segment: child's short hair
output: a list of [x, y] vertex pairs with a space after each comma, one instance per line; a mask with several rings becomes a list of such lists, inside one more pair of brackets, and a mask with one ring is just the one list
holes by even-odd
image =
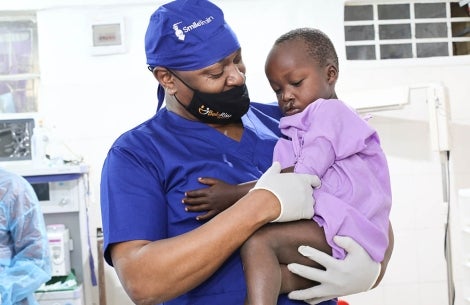
[[326, 66], [328, 62], [332, 62], [339, 70], [339, 66], [338, 57], [336, 51], [332, 42], [327, 35], [318, 29], [305, 27], [306, 28], [298, 28], [290, 31], [286, 33], [281, 36], [275, 41], [274, 46], [290, 40], [299, 39], [304, 41], [306, 45], [308, 53], [318, 62], [320, 66]]

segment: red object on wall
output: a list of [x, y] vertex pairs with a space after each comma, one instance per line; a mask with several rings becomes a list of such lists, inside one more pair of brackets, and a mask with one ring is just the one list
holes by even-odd
[[343, 300], [338, 300], [337, 305], [349, 305], [349, 303]]

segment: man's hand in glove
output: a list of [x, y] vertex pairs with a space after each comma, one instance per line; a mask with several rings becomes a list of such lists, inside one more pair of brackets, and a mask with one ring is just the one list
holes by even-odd
[[337, 297], [353, 294], [366, 291], [372, 288], [378, 278], [381, 268], [380, 263], [373, 261], [364, 249], [350, 237], [335, 236], [334, 242], [347, 251], [347, 255], [344, 260], [338, 260], [316, 249], [306, 246], [301, 246], [298, 251], [304, 256], [324, 266], [327, 270], [323, 270], [294, 263], [288, 265], [288, 269], [292, 272], [302, 277], [318, 282], [319, 285], [303, 290], [299, 290], [289, 293], [289, 298], [297, 300], [302, 300], [310, 305], [317, 304], [323, 301], [333, 299]]
[[281, 207], [281, 214], [272, 222], [284, 222], [302, 219], [308, 219], [313, 217], [314, 213], [313, 205], [314, 207], [313, 188], [315, 187], [319, 187], [321, 183], [317, 176], [307, 174], [285, 173], [281, 173], [281, 167], [279, 162], [274, 162], [272, 166], [261, 176], [254, 187], [251, 191], [258, 189], [264, 189], [273, 193], [279, 200]]

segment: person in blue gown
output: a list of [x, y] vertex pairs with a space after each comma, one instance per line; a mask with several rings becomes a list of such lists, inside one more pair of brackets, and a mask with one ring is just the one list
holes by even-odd
[[33, 294], [40, 286], [51, 278], [51, 262], [45, 224], [38, 199], [31, 185], [22, 177], [0, 168], [0, 305], [39, 305]]

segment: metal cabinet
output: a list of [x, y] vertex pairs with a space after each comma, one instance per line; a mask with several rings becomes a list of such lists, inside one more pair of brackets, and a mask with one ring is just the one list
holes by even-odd
[[[51, 225], [62, 224], [68, 229], [70, 237], [70, 268], [73, 269], [75, 275], [80, 286], [73, 294], [73, 299], [67, 300], [61, 300], [67, 304], [81, 304], [86, 305], [93, 304], [92, 299], [92, 287], [96, 285], [96, 280], [94, 268], [94, 263], [90, 243], [87, 211], [89, 202], [88, 177], [88, 167], [84, 165], [76, 166], [65, 166], [58, 168], [49, 168], [41, 169], [33, 168], [16, 171], [21, 175], [33, 186], [40, 202], [46, 225]], [[43, 301], [39, 300], [40, 304], [49, 304], [53, 298], [53, 291], [49, 296], [45, 296], [46, 292], [42, 292], [42, 297]], [[55, 299], [53, 304], [62, 304], [60, 299]], [[66, 294], [62, 293], [66, 298]]]

